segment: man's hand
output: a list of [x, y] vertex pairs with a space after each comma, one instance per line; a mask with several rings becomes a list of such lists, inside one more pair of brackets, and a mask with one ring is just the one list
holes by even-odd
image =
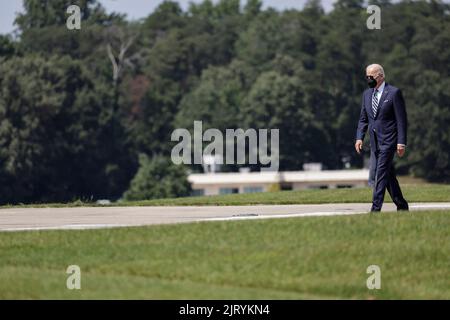
[[361, 140], [356, 140], [355, 147], [357, 153], [360, 154], [361, 154], [362, 149], [363, 145], [363, 141]]
[[403, 157], [405, 153], [406, 149], [406, 146], [404, 145], [397, 145], [397, 153], [399, 157]]

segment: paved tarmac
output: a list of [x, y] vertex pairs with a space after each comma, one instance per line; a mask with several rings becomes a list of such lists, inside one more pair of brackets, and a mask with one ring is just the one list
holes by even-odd
[[[87, 229], [153, 225], [209, 221], [223, 221], [278, 218], [339, 215], [362, 214], [367, 214], [370, 209], [371, 204], [365, 203], [349, 203], [343, 204], [293, 205], [263, 205], [241, 206], [193, 206], [171, 207], [81, 207], [71, 208], [14, 208], [0, 209], [0, 231], [52, 230], [57, 229]], [[410, 211], [441, 209], [450, 209], [450, 203], [410, 203]], [[395, 205], [388, 203], [383, 206], [383, 211], [395, 211]]]

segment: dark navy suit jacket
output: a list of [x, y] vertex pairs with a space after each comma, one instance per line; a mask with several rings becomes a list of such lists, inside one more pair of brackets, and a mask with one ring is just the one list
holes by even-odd
[[364, 91], [362, 99], [362, 104], [356, 137], [357, 140], [363, 140], [368, 128], [370, 137], [370, 143], [372, 151], [381, 150], [397, 150], [397, 144], [407, 144], [407, 116], [404, 99], [400, 89], [386, 83], [379, 102], [377, 114], [374, 119], [372, 108], [372, 98], [374, 89], [368, 89]]

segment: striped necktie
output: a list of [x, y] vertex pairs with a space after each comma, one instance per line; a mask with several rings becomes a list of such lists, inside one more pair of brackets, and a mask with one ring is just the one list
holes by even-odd
[[377, 97], [378, 89], [375, 89], [374, 92], [372, 100], [372, 109], [374, 118], [376, 117], [378, 108], [378, 99]]

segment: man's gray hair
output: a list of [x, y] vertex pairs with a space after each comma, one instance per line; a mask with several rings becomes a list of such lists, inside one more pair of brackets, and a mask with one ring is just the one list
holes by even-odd
[[374, 69], [378, 71], [379, 74], [383, 75], [384, 78], [385, 76], [385, 75], [383, 67], [379, 64], [372, 64], [368, 66], [367, 66], [366, 70], [370, 68], [370, 69]]

